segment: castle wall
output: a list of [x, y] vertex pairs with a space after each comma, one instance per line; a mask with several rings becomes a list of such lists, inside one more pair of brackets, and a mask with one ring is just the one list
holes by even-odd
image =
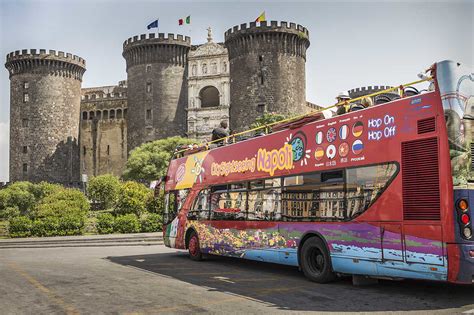
[[80, 149], [81, 173], [89, 177], [106, 174], [122, 175], [127, 159], [127, 107], [126, 88], [114, 87], [98, 87], [100, 88], [83, 89], [83, 99], [81, 104]]
[[10, 181], [17, 181], [26, 180], [34, 182], [45, 181], [60, 183], [68, 185], [79, 181], [79, 153], [78, 148], [80, 97], [82, 76], [85, 70], [85, 62], [82, 58], [61, 52], [40, 50], [22, 50], [7, 55], [7, 61], [5, 65], [10, 74], [10, 129]]
[[305, 70], [306, 50], [309, 46], [309, 32], [303, 26], [290, 23], [273, 21], [267, 25], [267, 22], [243, 24], [228, 30], [225, 34], [225, 44], [229, 51], [230, 71], [231, 76], [230, 91], [231, 106], [230, 111], [230, 119], [231, 129], [238, 131], [246, 129], [254, 122], [256, 118], [266, 112], [271, 112], [291, 115], [306, 113], [310, 109], [306, 106], [305, 83]]
[[173, 34], [154, 36], [157, 34], [149, 34], [134, 37], [125, 41], [123, 54], [127, 64], [128, 100], [129, 111], [128, 122], [129, 130], [127, 134], [127, 140], [128, 152], [142, 143], [177, 135], [185, 136], [186, 130], [187, 82], [187, 54], [190, 48], [190, 38], [179, 35], [175, 38]]

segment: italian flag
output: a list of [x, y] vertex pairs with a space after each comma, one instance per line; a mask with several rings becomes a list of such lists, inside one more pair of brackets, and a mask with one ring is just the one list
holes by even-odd
[[179, 19], [178, 21], [179, 25], [188, 24], [190, 24], [190, 16], [187, 16], [187, 17], [183, 19]]

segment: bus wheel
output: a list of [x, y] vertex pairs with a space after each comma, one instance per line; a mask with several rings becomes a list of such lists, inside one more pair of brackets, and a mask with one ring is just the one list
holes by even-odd
[[301, 268], [305, 276], [310, 280], [319, 283], [325, 283], [333, 281], [335, 279], [335, 275], [332, 271], [331, 261], [329, 253], [324, 243], [320, 238], [316, 237], [311, 237], [305, 241], [301, 250], [300, 263]]
[[191, 236], [190, 236], [188, 248], [190, 258], [193, 260], [198, 261], [202, 260], [202, 254], [199, 243], [199, 239], [197, 234], [196, 232], [192, 232]]

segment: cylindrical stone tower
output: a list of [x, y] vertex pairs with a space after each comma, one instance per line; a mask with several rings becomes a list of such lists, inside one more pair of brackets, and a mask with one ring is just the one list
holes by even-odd
[[46, 181], [69, 185], [80, 180], [79, 155], [78, 147], [82, 75], [85, 71], [85, 60], [77, 56], [59, 51], [39, 49], [31, 49], [12, 52], [8, 54], [5, 66], [9, 71], [10, 79], [10, 181], [28, 180], [33, 182]]
[[247, 128], [254, 122], [255, 118], [266, 112], [271, 112], [292, 115], [303, 114], [310, 109], [306, 106], [305, 83], [305, 71], [306, 51], [310, 44], [308, 30], [302, 26], [294, 23], [271, 21], [268, 25], [267, 22], [244, 24], [234, 27], [225, 32], [225, 44], [228, 49], [230, 66], [230, 123], [232, 131], [241, 131]]
[[187, 57], [190, 46], [190, 38], [179, 35], [169, 34], [166, 38], [164, 33], [157, 34], [145, 34], [127, 39], [123, 45], [123, 56], [126, 60], [128, 89], [128, 127], [127, 142], [128, 152], [145, 142], [177, 135], [185, 136], [186, 130], [187, 82]]

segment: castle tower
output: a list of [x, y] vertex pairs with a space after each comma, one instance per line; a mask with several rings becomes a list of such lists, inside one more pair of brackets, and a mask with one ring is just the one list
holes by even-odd
[[306, 51], [310, 44], [308, 30], [302, 26], [294, 23], [271, 21], [268, 25], [267, 22], [244, 24], [234, 27], [225, 32], [225, 44], [228, 50], [230, 66], [230, 125], [232, 130], [239, 131], [247, 128], [259, 116], [266, 112], [272, 112], [290, 115], [303, 114], [310, 109], [306, 106], [305, 83], [305, 71]]
[[8, 54], [5, 66], [8, 70], [10, 75], [10, 181], [28, 180], [33, 182], [44, 181], [60, 183], [68, 185], [79, 181], [79, 153], [78, 149], [79, 127], [82, 76], [85, 71], [85, 60], [72, 54], [61, 52], [31, 49], [12, 52]]
[[126, 60], [128, 89], [128, 125], [127, 142], [128, 152], [145, 142], [177, 135], [185, 136], [186, 130], [187, 81], [187, 57], [190, 46], [190, 38], [180, 35], [168, 34], [167, 38], [164, 33], [156, 34], [152, 34], [136, 36], [125, 41], [123, 45], [123, 56]]

